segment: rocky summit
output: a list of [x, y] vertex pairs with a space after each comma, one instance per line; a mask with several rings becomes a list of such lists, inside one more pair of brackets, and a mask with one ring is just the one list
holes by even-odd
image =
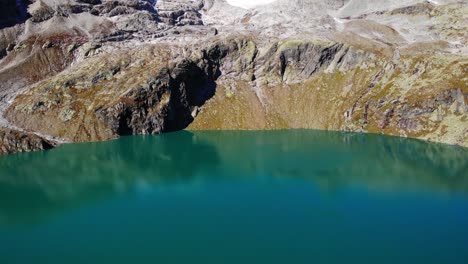
[[407, 0], [291, 0], [261, 1], [260, 5], [238, 6], [235, 0], [1, 0], [0, 22], [0, 154], [51, 148], [62, 143], [106, 140], [133, 134], [153, 134], [184, 129], [198, 130], [271, 129], [304, 128], [379, 133], [468, 146], [468, 1], [443, 0], [435, 1]]

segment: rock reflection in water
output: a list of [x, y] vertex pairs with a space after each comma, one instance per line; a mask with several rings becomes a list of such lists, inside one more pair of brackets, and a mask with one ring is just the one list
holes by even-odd
[[161, 189], [176, 185], [186, 186], [198, 185], [212, 181], [247, 181], [260, 178], [279, 180], [299, 179], [319, 187], [325, 193], [333, 193], [341, 188], [358, 187], [376, 191], [394, 191], [415, 190], [447, 195], [454, 193], [466, 193], [468, 189], [468, 150], [458, 147], [384, 136], [302, 130], [285, 131], [215, 132], [179, 132], [156, 136], [134, 136], [108, 142], [65, 145], [51, 151], [19, 154], [0, 157], [0, 223], [26, 223], [39, 221], [55, 213], [117, 195], [138, 190], [140, 186]]

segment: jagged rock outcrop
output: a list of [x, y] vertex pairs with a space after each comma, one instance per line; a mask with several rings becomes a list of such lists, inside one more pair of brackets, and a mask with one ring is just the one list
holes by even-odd
[[90, 0], [66, 1], [38, 0], [28, 7], [32, 17], [25, 23], [1, 30], [0, 39], [0, 111], [4, 117], [0, 122], [45, 135], [60, 142], [104, 140], [130, 134], [150, 134], [183, 129], [255, 129], [306, 128], [370, 132], [412, 137], [468, 146], [467, 26], [465, 22], [468, 3], [448, 1], [439, 4], [423, 1], [392, 2], [379, 8], [363, 1], [279, 0], [271, 4], [248, 10], [231, 6], [224, 0], [197, 1], [193, 0], [125, 1]]
[[208, 99], [213, 95], [215, 87], [212, 72], [205, 72], [192, 61], [183, 60], [172, 68], [164, 68], [155, 76], [150, 78], [146, 84], [123, 95], [122, 99], [119, 103], [108, 108], [99, 108], [95, 110], [95, 115], [109, 127], [115, 135], [146, 134], [153, 134], [184, 129], [192, 122], [194, 117], [192, 113]]
[[54, 144], [44, 139], [39, 136], [32, 134], [5, 128], [0, 128], [0, 154], [8, 154], [18, 152], [26, 152], [38, 150], [44, 150], [52, 148]]
[[188, 25], [203, 25], [203, 20], [202, 22], [200, 11], [204, 6], [204, 2], [201, 0], [160, 0], [156, 2], [156, 7], [163, 21], [170, 25], [175, 25], [179, 26]]
[[[91, 141], [108, 139], [123, 135], [136, 134], [151, 134], [184, 129], [193, 121], [194, 111], [214, 94], [217, 66], [207, 65], [199, 60], [178, 59], [167, 50], [174, 49], [174, 53], [182, 52], [179, 48], [164, 46], [149, 46], [140, 51], [118, 54], [113, 58], [96, 57], [92, 68], [79, 66], [57, 76], [50, 82], [46, 82], [18, 96], [17, 101], [22, 103], [12, 105], [5, 113], [10, 121], [32, 131], [41, 131], [51, 136], [69, 141]], [[173, 62], [169, 65], [153, 60], [151, 56], [157, 56]]]
[[[332, 43], [309, 43], [296, 41], [288, 43], [276, 43], [262, 55], [256, 55], [249, 66], [236, 65], [228, 60], [224, 65], [231, 65], [231, 69], [221, 66], [229, 75], [236, 76], [234, 80], [221, 76], [215, 97], [204, 106], [199, 115], [191, 125], [190, 129], [247, 129], [308, 128], [373, 132], [416, 137], [455, 144], [466, 145], [467, 137], [466, 115], [468, 111], [466, 100], [466, 85], [457, 81], [466, 77], [466, 59], [461, 61], [459, 57], [431, 56], [424, 58], [420, 56], [406, 56], [399, 59], [401, 64], [394, 64], [390, 58], [384, 59], [372, 53], [361, 51], [346, 45], [339, 45]], [[242, 79], [238, 76], [249, 72], [253, 73], [254, 79], [247, 75]], [[251, 89], [247, 87], [267, 87], [263, 89]], [[253, 54], [256, 48], [252, 48]]]

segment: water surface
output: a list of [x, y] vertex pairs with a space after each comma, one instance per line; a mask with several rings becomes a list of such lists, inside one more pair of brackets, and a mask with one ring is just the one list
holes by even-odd
[[66, 145], [50, 151], [11, 155], [0, 157], [0, 263], [283, 263], [468, 263], [468, 150], [463, 148], [383, 136], [301, 130], [259, 132], [180, 132], [156, 136], [133, 136], [109, 142]]

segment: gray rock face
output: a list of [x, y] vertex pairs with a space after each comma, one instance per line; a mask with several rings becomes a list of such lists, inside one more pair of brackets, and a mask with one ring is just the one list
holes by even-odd
[[36, 9], [30, 13], [33, 13], [31, 14], [32, 16], [31, 21], [37, 23], [42, 22], [48, 20], [53, 17], [56, 13], [57, 12], [58, 14], [65, 15], [61, 12], [59, 13], [59, 11], [54, 9], [46, 4], [42, 3], [44, 2], [39, 2], [37, 9]]
[[54, 144], [36, 135], [4, 128], [0, 128], [0, 155], [4, 154], [8, 154], [18, 152], [26, 152], [38, 150], [45, 150], [53, 148]]
[[203, 25], [203, 20], [202, 22], [200, 11], [203, 7], [204, 4], [202, 0], [160, 0], [156, 2], [156, 7], [160, 15], [162, 20], [166, 23], [170, 25], [184, 26], [185, 25]]
[[55, 16], [68, 17], [73, 14], [78, 14], [86, 12], [96, 16], [103, 16], [112, 17], [116, 16], [134, 14], [140, 11], [145, 11], [153, 14], [157, 14], [152, 1], [148, 0], [102, 0], [85, 0], [69, 1], [61, 3], [62, 2], [52, 2], [48, 0], [37, 0], [30, 9], [30, 12], [32, 16], [32, 22], [39, 23], [50, 19]]
[[130, 14], [134, 13], [138, 11], [146, 11], [152, 13], [156, 13], [153, 5], [148, 1], [143, 0], [111, 1], [107, 0], [101, 4], [97, 4], [93, 5], [92, 14], [97, 15], [107, 15], [111, 17], [119, 15], [123, 15]]
[[110, 127], [113, 133], [117, 135], [146, 134], [156, 134], [164, 132], [175, 131], [186, 128], [193, 120], [192, 112], [195, 107], [200, 106], [213, 95], [215, 87], [213, 79], [215, 69], [209, 69], [205, 71], [192, 61], [183, 61], [171, 68], [163, 68], [160, 73], [152, 78], [144, 85], [128, 92], [123, 97], [121, 102], [109, 108], [99, 108], [95, 110], [96, 116]]
[[273, 72], [278, 73], [282, 82], [299, 82], [307, 79], [322, 68], [327, 66], [332, 62], [339, 51], [343, 48], [343, 44], [319, 45], [311, 43], [300, 43], [296, 45], [291, 45], [288, 47], [282, 47], [277, 44], [272, 47], [264, 57], [259, 59], [258, 65], [264, 65], [262, 70], [264, 73]]

